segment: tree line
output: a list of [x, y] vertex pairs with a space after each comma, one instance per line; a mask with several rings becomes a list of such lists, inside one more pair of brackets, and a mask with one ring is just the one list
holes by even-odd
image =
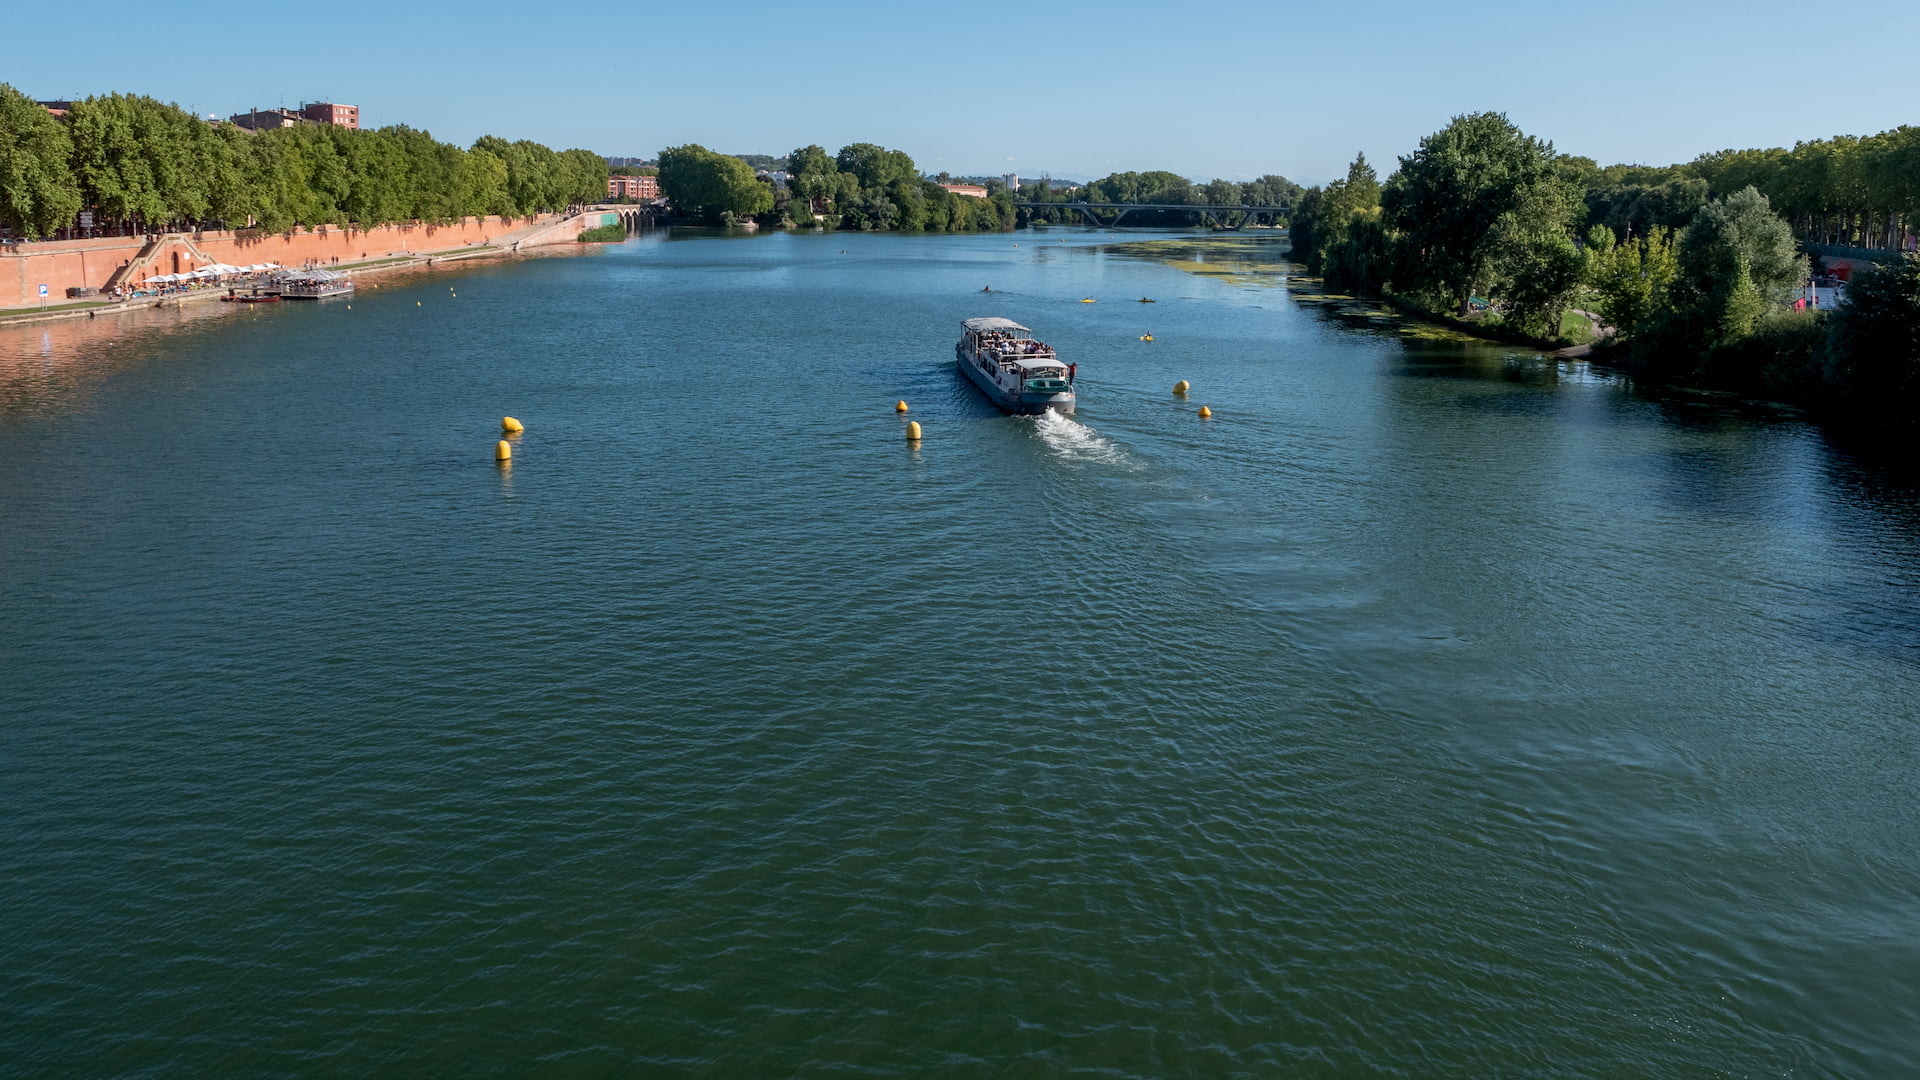
[[863, 230], [987, 231], [1012, 229], [1018, 223], [1011, 199], [1003, 189], [983, 198], [958, 195], [923, 177], [908, 154], [869, 143], [854, 143], [829, 156], [818, 144], [797, 148], [782, 159], [765, 159], [770, 167], [784, 163], [788, 178], [783, 188], [739, 156], [717, 153], [695, 143], [662, 150], [659, 167], [660, 189], [676, 212], [716, 225], [752, 218], [771, 224]]
[[1584, 177], [1590, 220], [1605, 222], [1617, 232], [1643, 234], [1651, 227], [1682, 228], [1704, 203], [1752, 187], [1768, 198], [1770, 206], [1788, 221], [1798, 239], [1808, 243], [1876, 249], [1904, 250], [1920, 225], [1920, 127], [1904, 126], [1871, 136], [1845, 136], [1800, 143], [1791, 149], [1724, 150], [1704, 155], [1688, 163], [1659, 167], [1616, 165], [1602, 169], [1588, 168]]
[[367, 227], [407, 221], [442, 223], [473, 216], [521, 217], [604, 198], [608, 173], [604, 158], [583, 149], [555, 151], [535, 142], [484, 136], [465, 150], [403, 125], [365, 130], [310, 124], [252, 132], [227, 124], [211, 124], [176, 106], [138, 95], [110, 94], [74, 102], [65, 117], [56, 117], [10, 86], [0, 83], [0, 224], [31, 240], [73, 227], [79, 212], [90, 211], [96, 224], [120, 223], [133, 233], [205, 226], [257, 227], [272, 231], [330, 223]]
[[[1884, 166], [1913, 146], [1915, 129], [1905, 128], [1869, 139], [1828, 140], [1787, 151], [1723, 152], [1663, 170], [1634, 166], [1599, 167], [1588, 159], [1556, 154], [1551, 143], [1524, 134], [1500, 113], [1464, 115], [1425, 139], [1384, 182], [1361, 154], [1342, 179], [1303, 191], [1290, 225], [1295, 255], [1332, 288], [1388, 294], [1409, 307], [1534, 339], [1576, 340], [1591, 322], [1622, 349], [1633, 369], [1647, 377], [1703, 383], [1793, 400], [1896, 425], [1910, 425], [1917, 413], [1909, 392], [1920, 368], [1920, 257], [1887, 251], [1881, 268], [1855, 279], [1837, 312], [1806, 311], [1799, 291], [1811, 272], [1799, 240], [1836, 238], [1903, 246], [1920, 199], [1920, 172], [1911, 171], [1903, 183]], [[1859, 152], [1851, 173], [1807, 171], [1838, 144]], [[1823, 175], [1834, 188], [1824, 192], [1807, 177]], [[1878, 186], [1856, 181], [1878, 168]], [[1762, 183], [1781, 193], [1785, 214]]]
[[[830, 156], [817, 144], [798, 148], [782, 158], [717, 153], [697, 144], [668, 148], [660, 154], [661, 191], [678, 212], [712, 224], [753, 218], [769, 224], [816, 225], [845, 229], [955, 231], [1002, 230], [1033, 223], [1067, 223], [1078, 215], [1066, 207], [1013, 208], [1013, 195], [997, 177], [985, 180], [986, 198], [958, 195], [941, 186], [951, 178], [944, 172], [932, 180], [920, 174], [909, 154], [870, 143], [855, 143]], [[1244, 183], [1222, 180], [1199, 184], [1171, 172], [1116, 172], [1081, 188], [1057, 185], [1045, 178], [1017, 193], [1024, 201], [1111, 204], [1173, 203], [1190, 205], [1287, 206], [1301, 193], [1300, 185], [1273, 174]], [[1128, 219], [1144, 225], [1187, 226], [1201, 221], [1199, 213], [1173, 210], [1137, 213]], [[789, 173], [785, 188], [755, 170], [756, 161], [761, 168]]]
[[[1045, 178], [1031, 188], [1023, 188], [1022, 197], [1028, 201], [1068, 203], [1084, 201], [1095, 205], [1172, 204], [1224, 206], [1291, 206], [1303, 188], [1283, 176], [1269, 174], [1247, 183], [1218, 179], [1199, 184], [1175, 173], [1158, 170], [1145, 172], [1117, 172], [1079, 187], [1057, 185]], [[1143, 226], [1186, 227], [1199, 225], [1205, 218], [1193, 211], [1157, 210], [1131, 212], [1126, 221]], [[1073, 223], [1080, 216], [1066, 207], [1022, 208], [1022, 223]], [[1237, 224], [1244, 214], [1230, 211], [1226, 216], [1228, 225]]]

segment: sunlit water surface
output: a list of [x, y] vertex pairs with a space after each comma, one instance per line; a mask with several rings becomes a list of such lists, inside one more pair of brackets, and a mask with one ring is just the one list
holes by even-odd
[[[1272, 242], [1053, 232], [977, 237], [655, 234], [603, 252], [369, 281], [350, 303], [192, 309], [0, 331], [0, 813], [0, 1072], [21, 1076], [905, 1076], [1909, 1077], [1920, 1073], [1920, 520], [1913, 481], [1776, 411], [1720, 399], [1650, 396], [1587, 364], [1434, 334], [1289, 279]], [[1000, 417], [951, 368], [959, 319], [1012, 316], [1079, 363], [1081, 408], [1073, 419]], [[492, 455], [505, 414], [526, 422], [506, 469]]]

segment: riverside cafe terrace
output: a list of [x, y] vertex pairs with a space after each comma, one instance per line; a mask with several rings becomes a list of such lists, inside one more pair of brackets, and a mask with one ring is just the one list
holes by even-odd
[[147, 295], [165, 295], [225, 284], [258, 284], [257, 277], [281, 269], [280, 264], [268, 262], [239, 267], [219, 262], [197, 270], [173, 274], [162, 274], [143, 280], [138, 288], [125, 294], [131, 297]]

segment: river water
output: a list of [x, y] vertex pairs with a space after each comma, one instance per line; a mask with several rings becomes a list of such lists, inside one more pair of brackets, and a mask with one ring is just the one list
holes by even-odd
[[[928, 1076], [1911, 1077], [1920, 1064], [1920, 510], [1914, 480], [1786, 415], [1727, 399], [1648, 396], [1597, 368], [1421, 329], [1293, 279], [1270, 241], [1055, 231], [976, 237], [655, 233], [604, 251], [370, 280], [351, 303], [191, 309], [0, 332], [0, 813], [0, 1072], [16, 1076]], [[1072, 420], [1000, 417], [951, 368], [958, 321], [1012, 316], [1080, 364], [1081, 410]], [[491, 460], [504, 414], [525, 421], [509, 468]]]

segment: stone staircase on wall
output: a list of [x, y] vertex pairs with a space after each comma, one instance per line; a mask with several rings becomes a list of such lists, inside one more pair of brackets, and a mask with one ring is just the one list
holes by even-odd
[[185, 248], [193, 257], [206, 263], [218, 262], [198, 247], [187, 233], [170, 233], [160, 235], [145, 244], [137, 256], [112, 274], [101, 291], [109, 291], [122, 285], [150, 266], [173, 244], [178, 244]]
[[102, 288], [102, 292], [110, 292], [138, 274], [142, 270], [151, 265], [165, 245], [165, 237], [156, 237], [145, 244], [136, 256], [114, 272]]

